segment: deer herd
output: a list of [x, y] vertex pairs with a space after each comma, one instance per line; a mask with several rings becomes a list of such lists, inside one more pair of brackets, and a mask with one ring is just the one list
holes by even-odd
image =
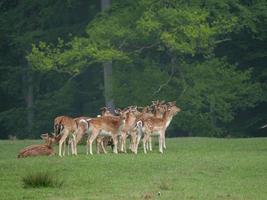
[[141, 138], [143, 143], [143, 152], [152, 151], [152, 136], [157, 136], [159, 139], [159, 152], [163, 154], [163, 149], [166, 149], [165, 137], [167, 129], [172, 119], [181, 109], [176, 106], [176, 102], [152, 101], [152, 105], [144, 107], [130, 106], [122, 110], [116, 108], [113, 115], [105, 106], [101, 110], [101, 114], [94, 118], [85, 116], [74, 118], [67, 116], [59, 116], [54, 119], [54, 135], [43, 134], [41, 137], [46, 143], [42, 145], [33, 145], [21, 150], [18, 157], [22, 157], [38, 155], [53, 155], [52, 143], [59, 143], [59, 150], [58, 155], [61, 157], [65, 155], [67, 145], [68, 153], [69, 155], [70, 150], [72, 155], [77, 155], [77, 145], [81, 140], [82, 138], [87, 136], [86, 154], [93, 154], [93, 150], [92, 146], [94, 141], [96, 141], [97, 147], [97, 153], [104, 152], [102, 153], [107, 153], [106, 149], [108, 145], [112, 145], [113, 153], [117, 154], [119, 149], [120, 152], [127, 152], [126, 141], [128, 137], [130, 140], [129, 147], [132, 152], [136, 154], [138, 153], [138, 148]]

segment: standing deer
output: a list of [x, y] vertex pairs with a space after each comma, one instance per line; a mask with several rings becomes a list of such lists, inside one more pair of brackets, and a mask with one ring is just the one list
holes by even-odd
[[[168, 106], [167, 106], [162, 118], [153, 117], [149, 117], [141, 120], [137, 123], [138, 129], [138, 130], [144, 134], [143, 143], [144, 153], [147, 153], [146, 149], [146, 143], [151, 135], [158, 135], [159, 137], [159, 152], [163, 154], [163, 145], [165, 134], [165, 132], [173, 116], [177, 114], [177, 113], [181, 111], [181, 109], [172, 104]], [[141, 134], [138, 134], [137, 142], [135, 152], [136, 154], [139, 142], [141, 138]]]
[[127, 113], [122, 111], [118, 117], [112, 116], [103, 116], [91, 119], [89, 122], [89, 128], [90, 134], [87, 141], [87, 153], [88, 155], [88, 150], [92, 156], [92, 144], [96, 137], [100, 135], [101, 136], [111, 136], [113, 140], [114, 144], [113, 152], [117, 154], [118, 135], [120, 134], [122, 128], [124, 127]]
[[[78, 124], [77, 123], [73, 118], [66, 116], [58, 116], [60, 117], [56, 117], [54, 121], [54, 126], [56, 134], [60, 134], [61, 135], [61, 139], [59, 141], [59, 155], [60, 157], [65, 156], [65, 152], [66, 140], [68, 137], [73, 141], [72, 144], [73, 144], [72, 149], [72, 154], [77, 155], [76, 135], [76, 132], [78, 128]], [[64, 145], [64, 150], [62, 155], [62, 153], [62, 145]]]
[[131, 141], [134, 141], [135, 139], [134, 133], [133, 130], [136, 124], [136, 115], [137, 107], [135, 106], [129, 106], [131, 107], [127, 108], [127, 114], [124, 127], [121, 130], [121, 152], [127, 152], [126, 145], [126, 141], [127, 135], [128, 133], [131, 137]]

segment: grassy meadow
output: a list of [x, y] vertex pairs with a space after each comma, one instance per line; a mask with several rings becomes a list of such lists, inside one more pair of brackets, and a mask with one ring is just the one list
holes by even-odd
[[[28, 145], [42, 143], [40, 140], [34, 140], [0, 141], [0, 199], [21, 200], [41, 199], [52, 200], [78, 200], [95, 199], [99, 200], [106, 199], [124, 200], [139, 199], [177, 199], [226, 200], [248, 200], [267, 199], [267, 138], [235, 139], [191, 138], [176, 138], [167, 140], [167, 149], [163, 155], [158, 153], [156, 145], [153, 152], [144, 155], [140, 147], [138, 156], [130, 153], [115, 155], [113, 153], [89, 156], [85, 156], [85, 146], [81, 145], [78, 146], [79, 153], [77, 157], [69, 156], [62, 158], [57, 156], [47, 157], [37, 157], [17, 159], [17, 154], [20, 149]], [[63, 182], [62, 187], [29, 188], [24, 187], [22, 180], [27, 174], [43, 172], [52, 174], [56, 179]]]

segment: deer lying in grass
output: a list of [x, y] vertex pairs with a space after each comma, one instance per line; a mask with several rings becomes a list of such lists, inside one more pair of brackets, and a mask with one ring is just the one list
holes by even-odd
[[[143, 143], [144, 153], [147, 153], [146, 149], [146, 143], [151, 136], [154, 135], [158, 135], [159, 137], [159, 152], [163, 154], [163, 141], [165, 136], [165, 132], [173, 116], [177, 114], [177, 113], [181, 111], [181, 109], [177, 107], [172, 103], [173, 104], [170, 104], [166, 105], [166, 109], [164, 113], [162, 118], [152, 117], [150, 117], [140, 120], [137, 124], [139, 131], [143, 133], [144, 134]], [[135, 151], [137, 154], [137, 149], [141, 136], [139, 133], [138, 137]]]
[[120, 133], [125, 124], [126, 116], [127, 112], [122, 111], [121, 113], [120, 111], [120, 116], [103, 116], [91, 119], [88, 123], [89, 123], [89, 130], [90, 134], [87, 141], [87, 153], [88, 155], [88, 150], [91, 155], [93, 154], [92, 149], [92, 144], [95, 139], [99, 136], [111, 136], [113, 140], [114, 146], [113, 151], [114, 153], [118, 153], [117, 148], [118, 140], [118, 136]]
[[[60, 117], [56, 117], [54, 121], [54, 126], [55, 132], [58, 136], [59, 133], [61, 135], [61, 139], [59, 141], [59, 155], [60, 157], [65, 156], [65, 152], [66, 140], [68, 137], [72, 142], [72, 154], [77, 155], [76, 135], [76, 132], [78, 128], [78, 124], [77, 123], [73, 118], [66, 116], [58, 116]], [[63, 155], [62, 152], [62, 145], [64, 145], [63, 148], [64, 146]]]
[[54, 151], [51, 144], [56, 143], [60, 140], [60, 136], [54, 136], [56, 135], [49, 136], [49, 135], [47, 132], [46, 134], [42, 134], [41, 137], [45, 142], [45, 144], [36, 145], [32, 145], [25, 148], [20, 151], [17, 157], [20, 158], [28, 157], [33, 156], [49, 156], [54, 155]]

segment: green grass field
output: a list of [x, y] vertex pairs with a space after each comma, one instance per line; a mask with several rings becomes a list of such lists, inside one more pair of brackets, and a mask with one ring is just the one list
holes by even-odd
[[[113, 199], [117, 200], [146, 199], [185, 199], [222, 200], [227, 199], [238, 200], [251, 199], [249, 200], [267, 199], [267, 138], [247, 139], [223, 139], [201, 138], [177, 138], [167, 140], [167, 149], [163, 155], [158, 153], [156, 146], [151, 154], [144, 155], [140, 147], [138, 156], [130, 153], [114, 155], [115, 154], [85, 156], [85, 146], [78, 145], [79, 153], [78, 157], [68, 156], [61, 158], [57, 156], [16, 159], [19, 149], [31, 144], [42, 143], [38, 140], [0, 141], [0, 199], [20, 200], [37, 199], [58, 200]], [[22, 178], [29, 173], [44, 171], [51, 173], [64, 182], [59, 188], [24, 188]], [[159, 191], [161, 195], [157, 196]]]

